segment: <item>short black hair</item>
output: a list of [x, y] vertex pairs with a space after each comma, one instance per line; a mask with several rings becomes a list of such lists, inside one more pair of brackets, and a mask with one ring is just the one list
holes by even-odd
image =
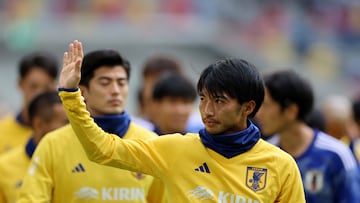
[[60, 97], [58, 96], [58, 92], [54, 91], [48, 91], [41, 93], [34, 97], [31, 101], [28, 108], [29, 118], [30, 123], [32, 123], [33, 119], [37, 116], [39, 116], [45, 120], [50, 121], [54, 114], [53, 107], [56, 104], [62, 104], [61, 101]]
[[318, 109], [313, 109], [307, 116], [305, 120], [306, 124], [312, 128], [317, 129], [321, 131], [325, 131], [325, 117], [322, 112]]
[[195, 101], [197, 96], [195, 88], [193, 84], [186, 78], [183, 76], [169, 73], [160, 77], [160, 78], [155, 84], [152, 96], [153, 99], [158, 101], [164, 98], [165, 97], [173, 97], [182, 98], [189, 101]]
[[35, 68], [38, 69], [44, 70], [48, 75], [54, 79], [56, 79], [58, 75], [58, 69], [59, 65], [58, 62], [54, 56], [46, 52], [34, 52], [24, 56], [20, 61], [18, 67], [20, 79], [26, 77], [29, 72]]
[[127, 75], [127, 77], [128, 81], [130, 77], [130, 73], [131, 69], [129, 61], [125, 58], [117, 51], [109, 49], [105, 49], [101, 50], [98, 50], [90, 52], [84, 56], [81, 67], [81, 79], [79, 84], [88, 87], [89, 83], [89, 82], [94, 76], [94, 71], [103, 66], [107, 66], [111, 67], [118, 66], [118, 65], [123, 67], [124, 68]]
[[279, 70], [265, 76], [264, 77], [266, 87], [268, 91], [271, 96], [276, 102], [280, 104], [281, 108], [284, 109], [293, 103], [297, 104], [299, 108], [297, 119], [300, 120], [305, 121], [308, 114], [312, 111], [313, 107], [314, 99], [314, 95], [312, 87], [309, 82], [300, 76], [293, 70]]
[[230, 58], [228, 59], [220, 60], [208, 66], [202, 73], [200, 77], [197, 86], [197, 90], [199, 94], [204, 90], [208, 91], [212, 96], [222, 95], [224, 93], [228, 94], [229, 96], [238, 100], [239, 104], [253, 100], [256, 104], [253, 112], [249, 115], [249, 119], [255, 116], [261, 105], [264, 99], [264, 85], [263, 80], [255, 66], [243, 59]]

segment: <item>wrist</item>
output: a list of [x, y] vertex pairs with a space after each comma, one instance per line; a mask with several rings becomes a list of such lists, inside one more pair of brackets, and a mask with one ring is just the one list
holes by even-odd
[[74, 88], [70, 88], [60, 87], [59, 86], [58, 91], [73, 92], [75, 92], [79, 90], [79, 88], [78, 87]]

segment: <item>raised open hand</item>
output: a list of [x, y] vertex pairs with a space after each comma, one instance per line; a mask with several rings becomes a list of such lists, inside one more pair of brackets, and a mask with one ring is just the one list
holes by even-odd
[[59, 80], [59, 87], [62, 88], [74, 88], [78, 87], [80, 81], [81, 75], [81, 67], [83, 56], [83, 52], [82, 43], [77, 40], [73, 41], [75, 42], [70, 43], [68, 48], [68, 52], [64, 52], [63, 59], [63, 64]]

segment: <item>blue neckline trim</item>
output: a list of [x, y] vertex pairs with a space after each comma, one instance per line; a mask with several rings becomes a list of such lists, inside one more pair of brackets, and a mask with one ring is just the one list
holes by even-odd
[[28, 124], [27, 124], [21, 114], [21, 112], [17, 114], [15, 118], [16, 122], [22, 125], [30, 127], [32, 127]]
[[124, 111], [123, 113], [114, 115], [113, 115], [93, 116], [94, 122], [101, 128], [106, 132], [118, 135], [120, 138], [124, 137], [130, 126], [131, 120], [130, 116]]
[[35, 145], [34, 139], [32, 136], [28, 141], [25, 147], [25, 149], [26, 153], [31, 160], [31, 158], [36, 148], [36, 143]]
[[248, 128], [242, 131], [231, 134], [213, 135], [208, 133], [205, 128], [200, 130], [199, 134], [202, 142], [206, 147], [211, 149], [215, 151], [223, 156], [227, 158], [231, 158], [245, 152], [249, 150], [257, 143], [261, 136], [260, 130], [248, 119]]
[[58, 91], [73, 92], [79, 91], [78, 90], [79, 88], [78, 87], [74, 88], [67, 88], [59, 87], [58, 90]]

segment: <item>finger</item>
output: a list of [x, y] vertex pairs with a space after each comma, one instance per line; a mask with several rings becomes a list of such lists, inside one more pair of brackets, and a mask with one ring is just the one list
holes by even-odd
[[82, 43], [80, 42], [77, 44], [79, 45], [78, 48], [79, 55], [82, 59], [83, 57], [83, 50]]
[[69, 52], [68, 50], [69, 54], [69, 63], [73, 62], [74, 58], [74, 54], [73, 56], [74, 52], [74, 45], [75, 44], [71, 43], [69, 45]]
[[68, 52], [64, 52], [63, 57], [63, 64], [65, 67], [68, 63], [69, 60], [68, 57], [69, 59]]
[[78, 40], [74, 40], [73, 45], [74, 43], [74, 58], [77, 58], [78, 56]]

